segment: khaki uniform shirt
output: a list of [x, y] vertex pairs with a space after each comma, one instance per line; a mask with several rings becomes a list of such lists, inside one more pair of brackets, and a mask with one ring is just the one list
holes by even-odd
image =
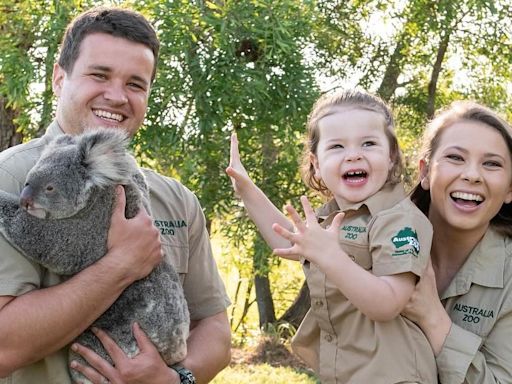
[[[213, 257], [205, 224], [205, 219], [197, 198], [185, 187], [175, 180], [161, 176], [151, 170], [144, 170], [150, 189], [151, 206], [156, 227], [160, 228], [165, 259], [172, 264], [180, 275], [192, 320], [198, 320], [224, 311], [230, 303]], [[0, 235], [0, 296], [18, 296], [35, 289], [47, 287], [59, 283], [61, 279], [41, 266], [27, 260], [18, 252]], [[53, 137], [63, 133], [55, 121], [50, 125], [44, 137], [8, 149], [0, 154], [0, 189], [17, 194], [21, 192], [27, 173], [38, 159], [44, 147]], [[0, 384], [71, 384], [68, 369], [68, 349], [64, 348], [38, 362], [16, 371], [10, 376], [0, 380]]]
[[473, 384], [512, 383], [512, 239], [489, 229], [484, 237], [474, 249], [465, 263], [440, 298], [453, 323], [442, 349], [437, 358], [440, 384], [458, 384], [462, 383]]
[[[401, 316], [386, 322], [377, 322], [369, 319], [353, 306], [341, 292], [315, 264], [304, 260], [304, 269], [311, 296], [311, 308], [300, 326], [292, 344], [294, 351], [308, 363], [318, 374], [323, 383], [385, 384], [409, 382], [428, 383], [437, 383], [435, 361], [432, 349], [422, 331], [412, 322]], [[346, 213], [339, 232], [339, 239], [343, 248], [352, 259], [363, 268], [377, 276], [391, 275], [408, 272], [421, 276], [428, 261], [433, 230], [428, 220], [405, 195], [401, 184], [383, 189], [363, 202], [340, 209]], [[334, 200], [317, 210], [317, 214], [322, 225], [327, 226], [340, 210]]]

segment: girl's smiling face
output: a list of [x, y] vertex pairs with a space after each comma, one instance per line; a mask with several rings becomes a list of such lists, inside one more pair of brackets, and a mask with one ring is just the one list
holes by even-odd
[[504, 203], [512, 202], [512, 163], [511, 154], [505, 141], [499, 132], [494, 128], [481, 122], [464, 120], [460, 120], [445, 128], [441, 134], [438, 146], [432, 154], [430, 164], [420, 163], [420, 172], [424, 176], [421, 183], [422, 187], [430, 190], [431, 201], [429, 211], [429, 218], [437, 229], [439, 225], [463, 231], [475, 231], [482, 234], [486, 231], [492, 218], [496, 215]]
[[390, 144], [385, 132], [385, 123], [383, 117], [379, 113], [351, 106], [338, 107], [319, 121], [319, 140], [316, 155], [312, 153], [310, 158], [315, 170], [315, 176], [322, 180], [340, 206], [357, 203], [363, 201], [380, 190], [386, 182], [393, 164], [390, 153]]

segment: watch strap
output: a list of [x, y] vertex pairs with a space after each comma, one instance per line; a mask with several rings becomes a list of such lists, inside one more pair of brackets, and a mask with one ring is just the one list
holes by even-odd
[[180, 378], [180, 383], [183, 384], [196, 384], [196, 380], [194, 376], [190, 370], [179, 364], [175, 364], [169, 367], [171, 368], [177, 372]]

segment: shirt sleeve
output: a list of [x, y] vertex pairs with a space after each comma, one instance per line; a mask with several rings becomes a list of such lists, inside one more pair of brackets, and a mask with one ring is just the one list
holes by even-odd
[[[4, 236], [0, 234], [0, 296], [18, 296], [39, 287], [41, 283], [41, 277], [42, 271], [40, 266], [35, 263], [28, 260], [15, 248], [14, 248]], [[18, 181], [4, 168], [0, 168], [0, 190], [10, 193], [19, 193], [20, 186]]]
[[451, 328], [440, 353], [436, 359], [440, 384], [503, 384], [512, 382], [512, 344], [508, 341], [510, 337], [512, 328], [512, 311], [510, 310], [506, 313], [502, 314], [487, 337], [483, 338], [455, 324]]
[[208, 232], [206, 228], [206, 221], [198, 200], [195, 195], [190, 194], [189, 199], [189, 211], [191, 215], [189, 221], [191, 224], [189, 228], [189, 253], [188, 270], [183, 283], [185, 295], [188, 303], [190, 314], [192, 320], [199, 320], [216, 314], [223, 311], [230, 305], [230, 301], [225, 290], [224, 284], [219, 274], [215, 259], [214, 259]]
[[370, 224], [369, 235], [370, 250], [372, 258], [372, 266], [373, 274], [377, 276], [392, 275], [407, 272], [411, 272], [421, 277], [429, 259], [432, 236], [432, 226], [426, 217], [419, 210], [407, 209], [401, 205], [376, 216], [374, 221]]

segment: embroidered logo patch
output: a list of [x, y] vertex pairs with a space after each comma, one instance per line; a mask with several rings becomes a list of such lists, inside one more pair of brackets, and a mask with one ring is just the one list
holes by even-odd
[[[395, 247], [395, 251], [391, 256], [398, 256], [406, 254], [413, 254], [414, 256], [418, 256], [420, 249], [417, 232], [412, 230], [410, 227], [405, 227], [396, 234], [391, 240]], [[409, 247], [402, 249], [405, 245], [409, 245]]]
[[187, 227], [187, 223], [183, 220], [182, 219], [172, 220], [163, 220], [155, 219], [154, 222], [155, 226], [159, 229], [162, 235], [174, 235], [176, 234], [176, 230]]

